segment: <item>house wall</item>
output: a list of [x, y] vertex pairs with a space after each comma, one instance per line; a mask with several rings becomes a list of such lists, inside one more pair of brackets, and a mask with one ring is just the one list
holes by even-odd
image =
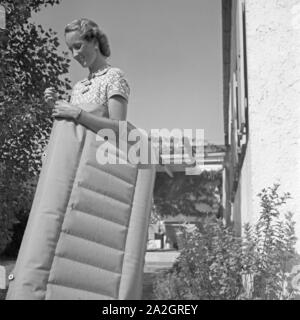
[[[262, 188], [271, 186], [275, 183], [280, 183], [280, 192], [290, 192], [292, 197], [288, 202], [285, 209], [293, 212], [296, 223], [296, 235], [298, 236], [297, 249], [300, 254], [300, 0], [246, 0], [246, 21], [247, 43], [249, 103], [249, 138], [246, 158], [243, 165], [240, 182], [241, 194], [241, 204], [242, 220], [254, 220], [260, 211], [258, 194]], [[251, 208], [247, 209], [249, 203]], [[249, 187], [252, 192], [248, 192]]]

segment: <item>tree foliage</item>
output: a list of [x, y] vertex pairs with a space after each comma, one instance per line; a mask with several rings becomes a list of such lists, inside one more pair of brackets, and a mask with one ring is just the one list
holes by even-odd
[[218, 212], [220, 208], [220, 204], [222, 181], [222, 173], [218, 171], [205, 171], [200, 175], [188, 176], [183, 172], [175, 172], [172, 179], [164, 173], [158, 173], [156, 178], [154, 190], [154, 208], [160, 217], [171, 216], [175, 216], [181, 214], [188, 216], [198, 216], [205, 215], [210, 212], [205, 211], [205, 212], [198, 209], [196, 204], [200, 203], [205, 204], [215, 210], [209, 210]]
[[0, 2], [7, 8], [7, 26], [9, 41], [5, 49], [0, 50], [0, 172], [1, 176], [0, 185], [0, 253], [11, 238], [11, 229], [22, 204], [20, 197], [28, 200], [22, 203], [27, 205], [25, 211], [28, 211], [33, 195], [32, 182], [39, 172], [41, 165], [41, 156], [48, 139], [52, 124], [51, 113], [43, 101], [43, 94], [45, 89], [50, 86], [56, 88], [62, 98], [70, 88], [70, 81], [62, 76], [68, 72], [69, 62], [66, 53], [60, 54], [58, 50], [59, 42], [56, 32], [50, 29], [46, 30], [41, 26], [30, 21], [31, 14], [40, 10], [43, 6], [59, 4], [58, 0], [8, 0]]
[[[204, 171], [199, 175], [186, 175], [185, 172], [173, 172], [174, 177], [171, 179], [166, 173], [157, 173], [154, 188], [154, 200], [152, 214], [153, 220], [167, 217], [180, 215], [198, 217], [212, 213], [215, 213], [219, 218], [223, 213], [223, 209], [221, 204], [222, 192], [222, 170], [215, 170], [213, 171]], [[183, 142], [179, 139], [168, 138], [160, 140], [160, 154], [178, 155], [183, 156], [186, 152]], [[211, 153], [221, 153], [225, 152], [225, 147], [220, 145], [216, 145], [206, 142], [204, 145], [204, 154], [205, 156]], [[196, 151], [195, 140], [192, 143], [192, 155], [196, 157]], [[165, 148], [168, 152], [162, 152]]]

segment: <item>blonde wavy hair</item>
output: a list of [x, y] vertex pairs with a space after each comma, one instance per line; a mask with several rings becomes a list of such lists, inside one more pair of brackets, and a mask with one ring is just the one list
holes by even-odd
[[75, 31], [79, 31], [82, 39], [86, 40], [87, 41], [92, 41], [90, 40], [95, 39], [98, 41], [99, 49], [103, 56], [108, 57], [109, 57], [111, 53], [109, 44], [108, 39], [105, 33], [102, 32], [96, 23], [91, 20], [83, 18], [72, 21], [72, 22], [65, 27], [65, 34], [69, 32]]

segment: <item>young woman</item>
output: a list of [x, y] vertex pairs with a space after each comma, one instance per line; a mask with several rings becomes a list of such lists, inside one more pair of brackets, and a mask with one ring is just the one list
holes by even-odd
[[65, 32], [66, 42], [76, 60], [89, 71], [88, 77], [77, 83], [73, 89], [70, 102], [58, 100], [55, 92], [51, 87], [45, 91], [45, 99], [49, 106], [53, 108], [53, 115], [56, 119], [51, 134], [29, 218], [14, 271], [11, 275], [7, 299], [141, 299], [144, 261], [155, 174], [155, 167], [139, 169], [137, 165], [129, 164], [99, 164], [96, 156], [99, 146], [98, 131], [102, 129], [110, 129], [118, 134], [119, 122], [126, 120], [129, 87], [122, 71], [109, 65], [106, 59], [111, 55], [107, 38], [94, 22], [86, 19], [79, 19], [67, 25]]
[[[57, 95], [51, 87], [45, 91], [45, 99], [49, 106], [54, 106], [53, 115], [58, 118], [64, 118], [73, 120], [95, 132], [105, 128], [112, 129], [117, 132], [119, 127], [119, 120], [126, 120], [128, 98], [130, 90], [127, 82], [121, 70], [110, 66], [106, 60], [110, 55], [110, 49], [107, 37], [99, 28], [96, 23], [86, 19], [80, 19], [68, 24], [65, 29], [65, 35], [66, 43], [72, 53], [74, 59], [78, 61], [82, 67], [89, 69], [89, 76], [75, 85], [70, 103], [57, 100]], [[102, 117], [96, 116], [90, 111], [97, 111], [97, 108], [102, 110]]]

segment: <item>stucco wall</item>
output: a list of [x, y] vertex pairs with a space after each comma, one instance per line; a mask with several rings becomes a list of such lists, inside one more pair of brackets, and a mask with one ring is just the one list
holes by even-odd
[[[276, 182], [280, 183], [282, 192], [290, 192], [293, 198], [289, 201], [286, 209], [292, 211], [295, 215], [297, 235], [299, 239], [297, 245], [298, 252], [300, 252], [300, 0], [246, 0], [247, 35], [248, 77], [249, 83], [249, 119], [250, 139], [248, 147], [248, 158], [243, 169], [245, 173], [250, 167], [250, 176], [252, 192], [245, 192], [246, 185], [242, 186], [242, 194], [248, 194], [252, 203], [252, 218], [260, 212], [258, 195], [262, 188], [270, 186]], [[249, 215], [247, 211], [241, 214], [244, 216], [243, 220], [248, 220]]]

